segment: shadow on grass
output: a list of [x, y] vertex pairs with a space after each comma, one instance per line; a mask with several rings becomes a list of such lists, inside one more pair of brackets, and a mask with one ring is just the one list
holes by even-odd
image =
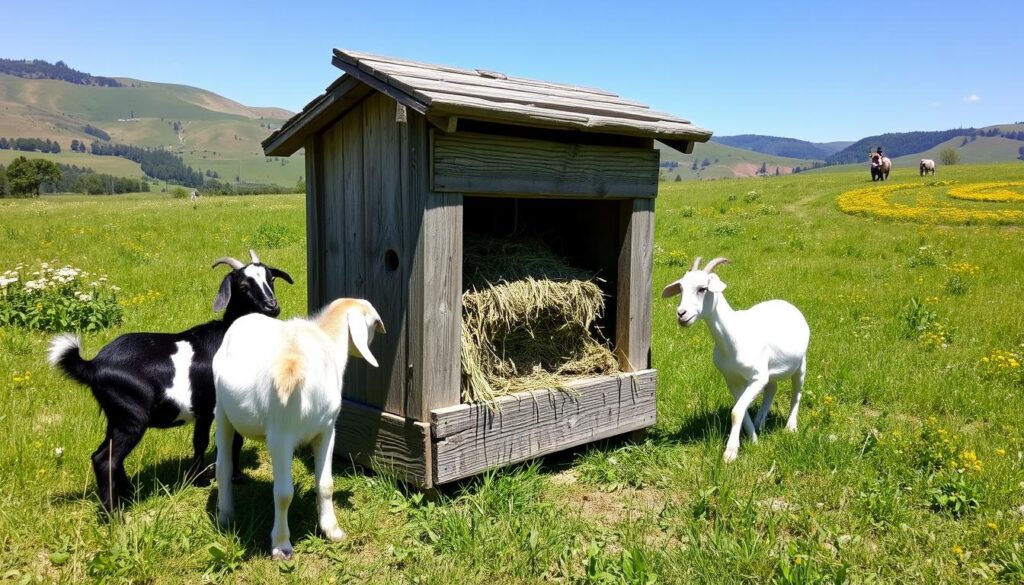
[[[121, 510], [128, 510], [134, 504], [165, 493], [173, 493], [191, 484], [186, 482], [185, 475], [191, 464], [191, 456], [187, 456], [164, 460], [145, 467], [137, 474], [130, 477], [136, 491], [132, 499], [122, 503]], [[83, 491], [57, 493], [51, 496], [51, 502], [58, 505], [62, 504], [89, 501], [95, 504], [97, 513], [102, 519], [108, 516], [102, 506], [96, 488], [94, 477], [90, 469], [90, 487]], [[243, 470], [258, 467], [257, 447], [249, 448], [243, 448], [240, 464]], [[208, 466], [204, 472], [212, 481], [214, 457], [207, 455]], [[249, 477], [245, 482], [252, 481]]]
[[[270, 553], [270, 534], [273, 527], [275, 506], [272, 480], [250, 478], [246, 483], [232, 486], [235, 509], [235, 517], [232, 525], [224, 530], [236, 534], [243, 549], [245, 559], [267, 557]], [[322, 537], [318, 526], [317, 495], [315, 485], [308, 488], [296, 488], [288, 512], [288, 525], [293, 547], [311, 536]], [[348, 489], [334, 490], [333, 503], [336, 509], [351, 509], [353, 493]], [[206, 504], [206, 510], [212, 523], [217, 524], [217, 503], [220, 487], [217, 485], [210, 491]], [[310, 450], [302, 448], [295, 456], [313, 473], [313, 457]], [[335, 460], [334, 478], [361, 474], [349, 465], [337, 470], [338, 464]]]

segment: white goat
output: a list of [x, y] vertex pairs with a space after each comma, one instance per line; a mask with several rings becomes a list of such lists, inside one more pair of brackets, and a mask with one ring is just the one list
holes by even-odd
[[[762, 302], [746, 310], [734, 311], [722, 294], [727, 285], [713, 272], [716, 267], [729, 261], [724, 258], [714, 258], [701, 270], [699, 256], [684, 277], [663, 288], [663, 298], [682, 294], [677, 311], [677, 320], [681, 326], [687, 327], [702, 319], [706, 322], [715, 343], [713, 362], [724, 378], [736, 401], [731, 413], [731, 429], [723, 457], [725, 462], [731, 462], [738, 457], [741, 424], [756, 444], [757, 434], [763, 427], [776, 392], [778, 379], [792, 379], [793, 393], [786, 429], [792, 432], [797, 431], [797, 415], [806, 368], [806, 355], [810, 334], [809, 326], [800, 311], [788, 302], [777, 300]], [[766, 394], [753, 423], [747, 409], [762, 389]]]
[[338, 524], [333, 505], [333, 479], [331, 466], [335, 434], [335, 422], [341, 408], [343, 374], [349, 355], [360, 356], [376, 368], [378, 364], [368, 347], [375, 333], [384, 333], [383, 323], [370, 302], [357, 299], [337, 299], [312, 319], [295, 319], [284, 322], [259, 315], [245, 316], [234, 322], [212, 361], [216, 391], [216, 426], [218, 501], [218, 520], [223, 525], [230, 523], [234, 515], [231, 475], [230, 447], [236, 432], [248, 438], [265, 440], [272, 460], [275, 509], [274, 525], [271, 534], [273, 559], [288, 559], [292, 553], [287, 515], [294, 491], [291, 472], [293, 452], [300, 444], [313, 443], [319, 526], [328, 540], [337, 541], [346, 536]]

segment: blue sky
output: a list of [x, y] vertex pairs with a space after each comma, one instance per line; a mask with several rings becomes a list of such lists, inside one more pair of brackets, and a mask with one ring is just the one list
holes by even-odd
[[502, 71], [506, 74], [601, 87], [693, 121], [721, 135], [752, 133], [789, 136], [816, 141], [851, 140], [888, 131], [931, 130], [1024, 121], [1024, 33], [1024, 3], [1014, 0], [891, 2], [667, 2], [641, 1], [416, 2], [401, 0], [362, 2], [81, 2], [48, 1], [43, 11], [35, 3], [19, 2], [5, 8], [0, 57], [58, 59], [90, 73], [200, 86], [246, 104], [299, 109], [341, 73], [330, 64], [331, 48], [342, 47], [428, 62]]

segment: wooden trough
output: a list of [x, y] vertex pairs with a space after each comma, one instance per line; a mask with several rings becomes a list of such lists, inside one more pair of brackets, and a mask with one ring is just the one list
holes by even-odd
[[[695, 141], [708, 141], [711, 132], [602, 90], [509, 77], [496, 72], [429, 65], [335, 49], [333, 63], [346, 73], [262, 144], [267, 156], [287, 156], [305, 148], [307, 198], [308, 296], [311, 313], [336, 297], [365, 297], [377, 307], [389, 332], [373, 342], [379, 369], [353, 359], [346, 374], [344, 406], [338, 424], [336, 455], [390, 469], [424, 488], [474, 475], [484, 470], [647, 427], [655, 422], [656, 371], [650, 368], [653, 224], [659, 160], [654, 139], [689, 154]], [[460, 344], [463, 242], [467, 234], [500, 235], [512, 233], [545, 234], [559, 254], [601, 276], [608, 301], [602, 327], [613, 334], [614, 350], [623, 373], [575, 381], [571, 393], [534, 392], [503, 397], [494, 405], [460, 403]]]

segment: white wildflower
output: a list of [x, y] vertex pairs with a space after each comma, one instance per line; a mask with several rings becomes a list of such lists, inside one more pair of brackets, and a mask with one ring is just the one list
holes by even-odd
[[56, 447], [54, 450], [54, 454], [55, 458], [59, 459], [62, 458], [64, 451], [63, 447]]
[[15, 275], [15, 277], [0, 277], [0, 288], [5, 288], [7, 285], [18, 281], [18, 279]]
[[99, 287], [99, 283], [95, 281], [91, 283], [90, 282], [90, 286], [94, 288]]
[[111, 285], [109, 289], [113, 292], [118, 292], [122, 289], [121, 288], [115, 285]]
[[78, 298], [82, 301], [87, 303], [91, 301], [92, 301], [93, 297], [91, 294], [86, 294], [84, 293]]

